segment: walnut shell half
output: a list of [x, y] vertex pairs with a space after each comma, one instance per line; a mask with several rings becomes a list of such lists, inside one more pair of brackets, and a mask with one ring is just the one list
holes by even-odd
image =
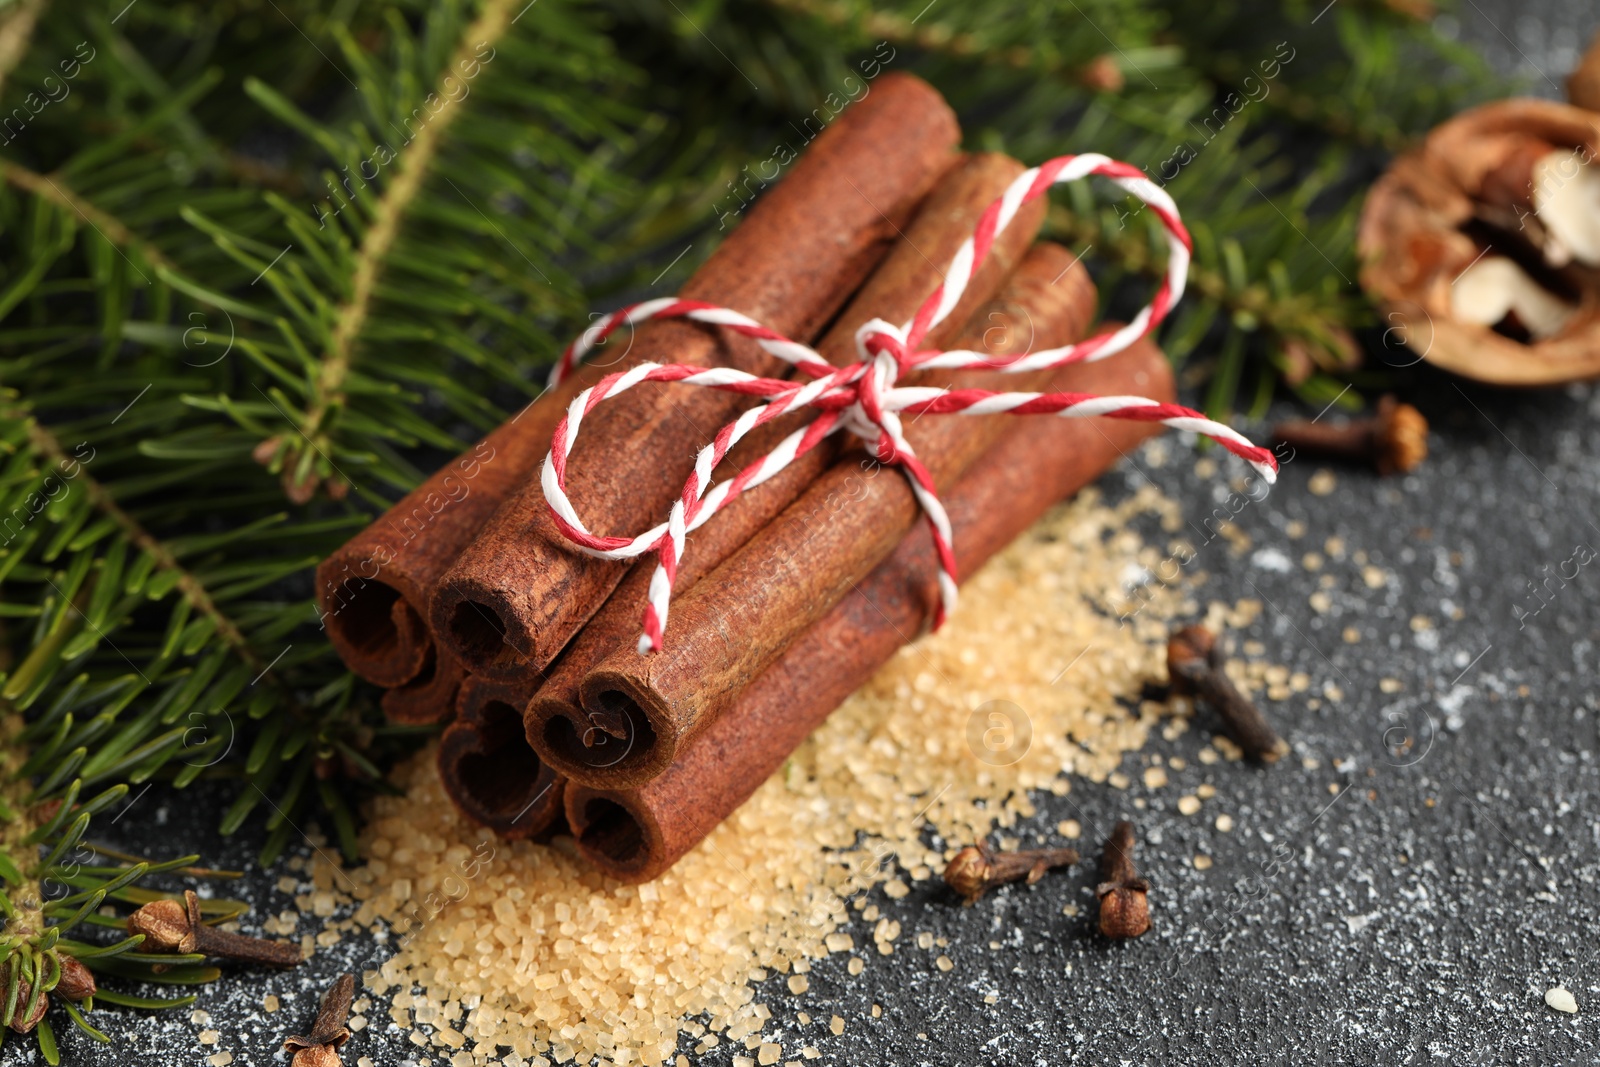
[[[1397, 158], [1368, 194], [1358, 232], [1362, 287], [1380, 307], [1391, 333], [1424, 359], [1453, 373], [1494, 385], [1539, 386], [1600, 377], [1600, 266], [1587, 246], [1590, 234], [1600, 234], [1600, 114], [1560, 103], [1515, 98], [1470, 109], [1434, 129], [1420, 147]], [[1470, 287], [1455, 288], [1471, 268]]]

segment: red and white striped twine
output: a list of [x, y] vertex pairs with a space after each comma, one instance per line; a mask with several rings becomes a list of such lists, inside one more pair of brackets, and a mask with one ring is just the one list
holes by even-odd
[[[1128, 347], [1156, 327], [1183, 294], [1192, 244], [1171, 198], [1135, 167], [1095, 154], [1061, 156], [1020, 175], [988, 209], [948, 266], [943, 282], [902, 327], [875, 318], [856, 332], [861, 361], [836, 368], [807, 346], [788, 339], [738, 312], [699, 302], [664, 297], [624, 307], [601, 319], [568, 347], [550, 378], [552, 386], [571, 372], [587, 353], [621, 326], [674, 317], [719, 326], [755, 340], [765, 351], [797, 368], [810, 382], [761, 377], [733, 369], [645, 363], [609, 376], [574, 398], [556, 432], [541, 476], [544, 493], [557, 527], [581, 550], [604, 559], [631, 559], [655, 550], [658, 554], [639, 642], [640, 653], [661, 649], [672, 589], [686, 536], [741, 493], [761, 484], [835, 431], [848, 430], [873, 444], [880, 462], [902, 466], [930, 525], [941, 567], [935, 629], [957, 601], [956, 565], [949, 522], [930, 474], [903, 436], [903, 414], [1048, 414], [1076, 418], [1100, 416], [1160, 423], [1206, 436], [1251, 464], [1270, 484], [1278, 468], [1272, 453], [1192, 409], [1139, 397], [896, 386], [898, 376], [915, 369], [986, 369], [1014, 374], [1106, 358]], [[998, 235], [1011, 223], [1021, 205], [1057, 184], [1102, 175], [1145, 202], [1165, 224], [1170, 251], [1167, 273], [1151, 302], [1124, 327], [1060, 348], [998, 358], [977, 351], [919, 351], [920, 342], [953, 311]], [[565, 491], [567, 463], [586, 415], [602, 402], [647, 381], [680, 383], [760, 397], [764, 400], [725, 426], [699, 454], [694, 469], [666, 521], [634, 537], [595, 535], [586, 528]], [[712, 473], [733, 446], [751, 430], [792, 410], [817, 408], [818, 417], [730, 479], [713, 484]]]

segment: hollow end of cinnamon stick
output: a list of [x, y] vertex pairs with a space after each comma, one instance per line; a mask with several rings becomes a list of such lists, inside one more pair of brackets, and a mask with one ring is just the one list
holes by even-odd
[[375, 569], [374, 562], [356, 547], [348, 545], [325, 560], [316, 571], [323, 625], [334, 648], [351, 670], [366, 680], [389, 688], [413, 681], [428, 665], [433, 642], [423, 619], [422, 608], [394, 585], [378, 577], [364, 577], [362, 572]]
[[423, 667], [412, 679], [387, 691], [381, 699], [382, 710], [389, 721], [402, 725], [425, 725], [446, 721], [454, 715], [458, 690], [466, 674], [459, 663], [447, 652], [430, 643], [425, 651]]
[[446, 793], [463, 816], [509, 840], [549, 836], [558, 826], [563, 810], [564, 779], [542, 761], [526, 741], [517, 695], [503, 687], [482, 684], [480, 679], [470, 679], [462, 688], [457, 720], [444, 732], [437, 752], [437, 765]]
[[[654, 692], [626, 673], [600, 670], [585, 677], [580, 687], [578, 706], [562, 699], [536, 699], [529, 707], [529, 717], [540, 720], [539, 746], [551, 763], [574, 780], [596, 788], [624, 789], [639, 785], [666, 771], [677, 754], [683, 733], [678, 717], [672, 716]], [[613, 736], [620, 725], [622, 737]]]
[[467, 579], [442, 584], [434, 593], [433, 619], [442, 628], [441, 642], [459, 657], [469, 672], [491, 678], [508, 679], [533, 668], [538, 636], [523, 623], [525, 614], [512, 604], [507, 591]]
[[[642, 737], [653, 744], [655, 730], [647, 718], [637, 711], [631, 718], [624, 706], [615, 706], [612, 714], [598, 720], [590, 717], [572, 692], [552, 693], [548, 685], [533, 697], [524, 710], [525, 735], [529, 744], [547, 764], [569, 780], [598, 788], [610, 786], [606, 771], [626, 759], [634, 741]], [[620, 724], [621, 736], [616, 735]]]
[[580, 854], [605, 875], [630, 884], [647, 882], [667, 870], [679, 857], [665, 845], [661, 829], [649, 808], [638, 803], [635, 795], [625, 792], [596, 789], [574, 783], [568, 786], [565, 797], [565, 815]]

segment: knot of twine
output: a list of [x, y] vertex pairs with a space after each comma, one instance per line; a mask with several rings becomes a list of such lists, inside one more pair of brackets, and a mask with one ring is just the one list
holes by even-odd
[[[1164, 319], [1183, 292], [1193, 244], [1172, 199], [1137, 168], [1099, 154], [1063, 155], [1021, 174], [987, 210], [947, 266], [944, 280], [902, 327], [875, 318], [857, 330], [858, 362], [836, 368], [812, 349], [726, 307], [668, 297], [626, 306], [597, 321], [568, 347], [550, 377], [554, 386], [615, 330], [652, 319], [679, 318], [721, 327], [752, 339], [768, 353], [795, 367], [809, 382], [758, 376], [731, 368], [645, 362], [607, 377], [575, 398], [557, 428], [542, 473], [542, 487], [556, 526], [580, 550], [603, 559], [622, 560], [658, 553], [638, 646], [641, 654], [661, 649], [673, 585], [687, 536], [744, 491], [757, 487], [834, 432], [849, 431], [870, 444], [879, 462], [901, 468], [931, 528], [940, 566], [936, 630], [957, 603], [957, 575], [949, 520], [929, 472], [903, 434], [902, 414], [1048, 414], [1076, 418], [1099, 416], [1160, 423], [1206, 436], [1251, 464], [1270, 484], [1278, 468], [1272, 453], [1193, 409], [1140, 397], [898, 386], [897, 379], [911, 370], [955, 369], [1023, 373], [1111, 357], [1146, 335]], [[1126, 326], [1059, 348], [1002, 357], [966, 350], [920, 350], [921, 341], [952, 312], [998, 237], [1023, 205], [1056, 185], [1092, 175], [1104, 176], [1148, 205], [1165, 225], [1170, 252], [1167, 272], [1152, 300]], [[647, 381], [678, 383], [754, 396], [763, 400], [720, 429], [702, 451], [666, 521], [633, 537], [596, 535], [586, 528], [565, 491], [567, 463], [586, 415], [601, 403]], [[713, 483], [712, 473], [730, 449], [752, 430], [791, 411], [810, 407], [820, 414], [729, 480]]]

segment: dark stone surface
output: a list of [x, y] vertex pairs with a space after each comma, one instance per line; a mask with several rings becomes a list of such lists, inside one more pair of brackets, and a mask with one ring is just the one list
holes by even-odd
[[[1517, 395], [1485, 390], [1422, 371], [1409, 392], [1434, 423], [1433, 456], [1417, 474], [1387, 481], [1342, 468], [1330, 496], [1308, 491], [1317, 462], [1297, 458], [1270, 497], [1236, 517], [1253, 542], [1242, 554], [1218, 537], [1201, 549], [1202, 600], [1258, 597], [1265, 610], [1235, 641], [1260, 640], [1266, 660], [1312, 676], [1311, 691], [1264, 707], [1293, 745], [1293, 754], [1271, 770], [1195, 759], [1213, 724], [1204, 715], [1177, 741], [1155, 740], [1122, 768], [1135, 783], [1125, 791], [1076, 781], [1069, 797], [1042, 796], [1024, 839], [1050, 838], [1059, 819], [1079, 820], [1088, 853], [1120, 816], [1139, 826], [1139, 865], [1153, 882], [1154, 930], [1134, 943], [1108, 944], [1093, 933], [1093, 864], [993, 894], [969, 910], [929, 886], [878, 907], [905, 927], [896, 952], [849, 978], [839, 956], [815, 964], [808, 993], [795, 998], [776, 977], [759, 993], [776, 1017], [766, 1031], [792, 1060], [807, 1043], [836, 1063], [1020, 1064], [1297, 1063], [1577, 1064], [1595, 1062], [1600, 1042], [1600, 828], [1593, 816], [1600, 793], [1593, 672], [1600, 652], [1600, 560], [1559, 574], [1579, 546], [1600, 546], [1600, 394], [1587, 386]], [[188, 1009], [165, 1016], [98, 1010], [112, 1048], [61, 1035], [66, 1064], [196, 1064], [223, 1048], [240, 1064], [283, 1062], [276, 1042], [309, 1024], [319, 993], [339, 971], [374, 967], [387, 950], [374, 942], [347, 942], [294, 973], [231, 977], [198, 994], [223, 1038], [215, 1049], [197, 1045]], [[153, 789], [102, 829], [150, 852], [197, 851], [217, 866], [247, 866], [258, 841], [218, 839], [212, 830], [224, 793], [202, 789], [174, 797]], [[1485, 3], [1469, 3], [1457, 24], [1503, 67], [1562, 72], [1599, 17], [1553, 0], [1521, 6], [1499, 34]], [[1195, 478], [1192, 456], [1172, 440], [1165, 469], [1124, 468], [1104, 480], [1113, 493], [1152, 477], [1198, 523], [1228, 496], [1222, 479]], [[374, 1024], [346, 1046], [345, 1063], [414, 1064], [421, 1053], [375, 1009]], [[222, 890], [254, 902], [247, 927], [292, 906], [273, 870]], [[1188, 761], [1161, 789], [1145, 789], [1141, 770], [1155, 757]], [[1575, 994], [1581, 1012], [1566, 1016], [1545, 1006], [1544, 991], [1560, 983]], [[1178, 814], [1177, 799], [1207, 781], [1217, 790], [1195, 817]], [[1300, 562], [1333, 536], [1345, 552], [1311, 573]], [[0, 1056], [5, 1064], [39, 1062], [31, 1043], [10, 1041]], [[1381, 589], [1367, 586], [1355, 552], [1391, 576]], [[949, 948], [918, 950], [918, 930], [949, 939]], [[267, 1017], [258, 1006], [269, 991], [285, 998], [283, 1011]], [[828, 1033], [831, 1014], [848, 1020], [842, 1037]], [[949, 974], [933, 966], [940, 951], [956, 961]], [[870, 943], [870, 923], [856, 922], [857, 943]], [[1232, 816], [1233, 832], [1215, 830], [1217, 815]], [[1321, 613], [1309, 601], [1320, 589], [1330, 602]], [[705, 1061], [731, 1062], [727, 1044]]]

